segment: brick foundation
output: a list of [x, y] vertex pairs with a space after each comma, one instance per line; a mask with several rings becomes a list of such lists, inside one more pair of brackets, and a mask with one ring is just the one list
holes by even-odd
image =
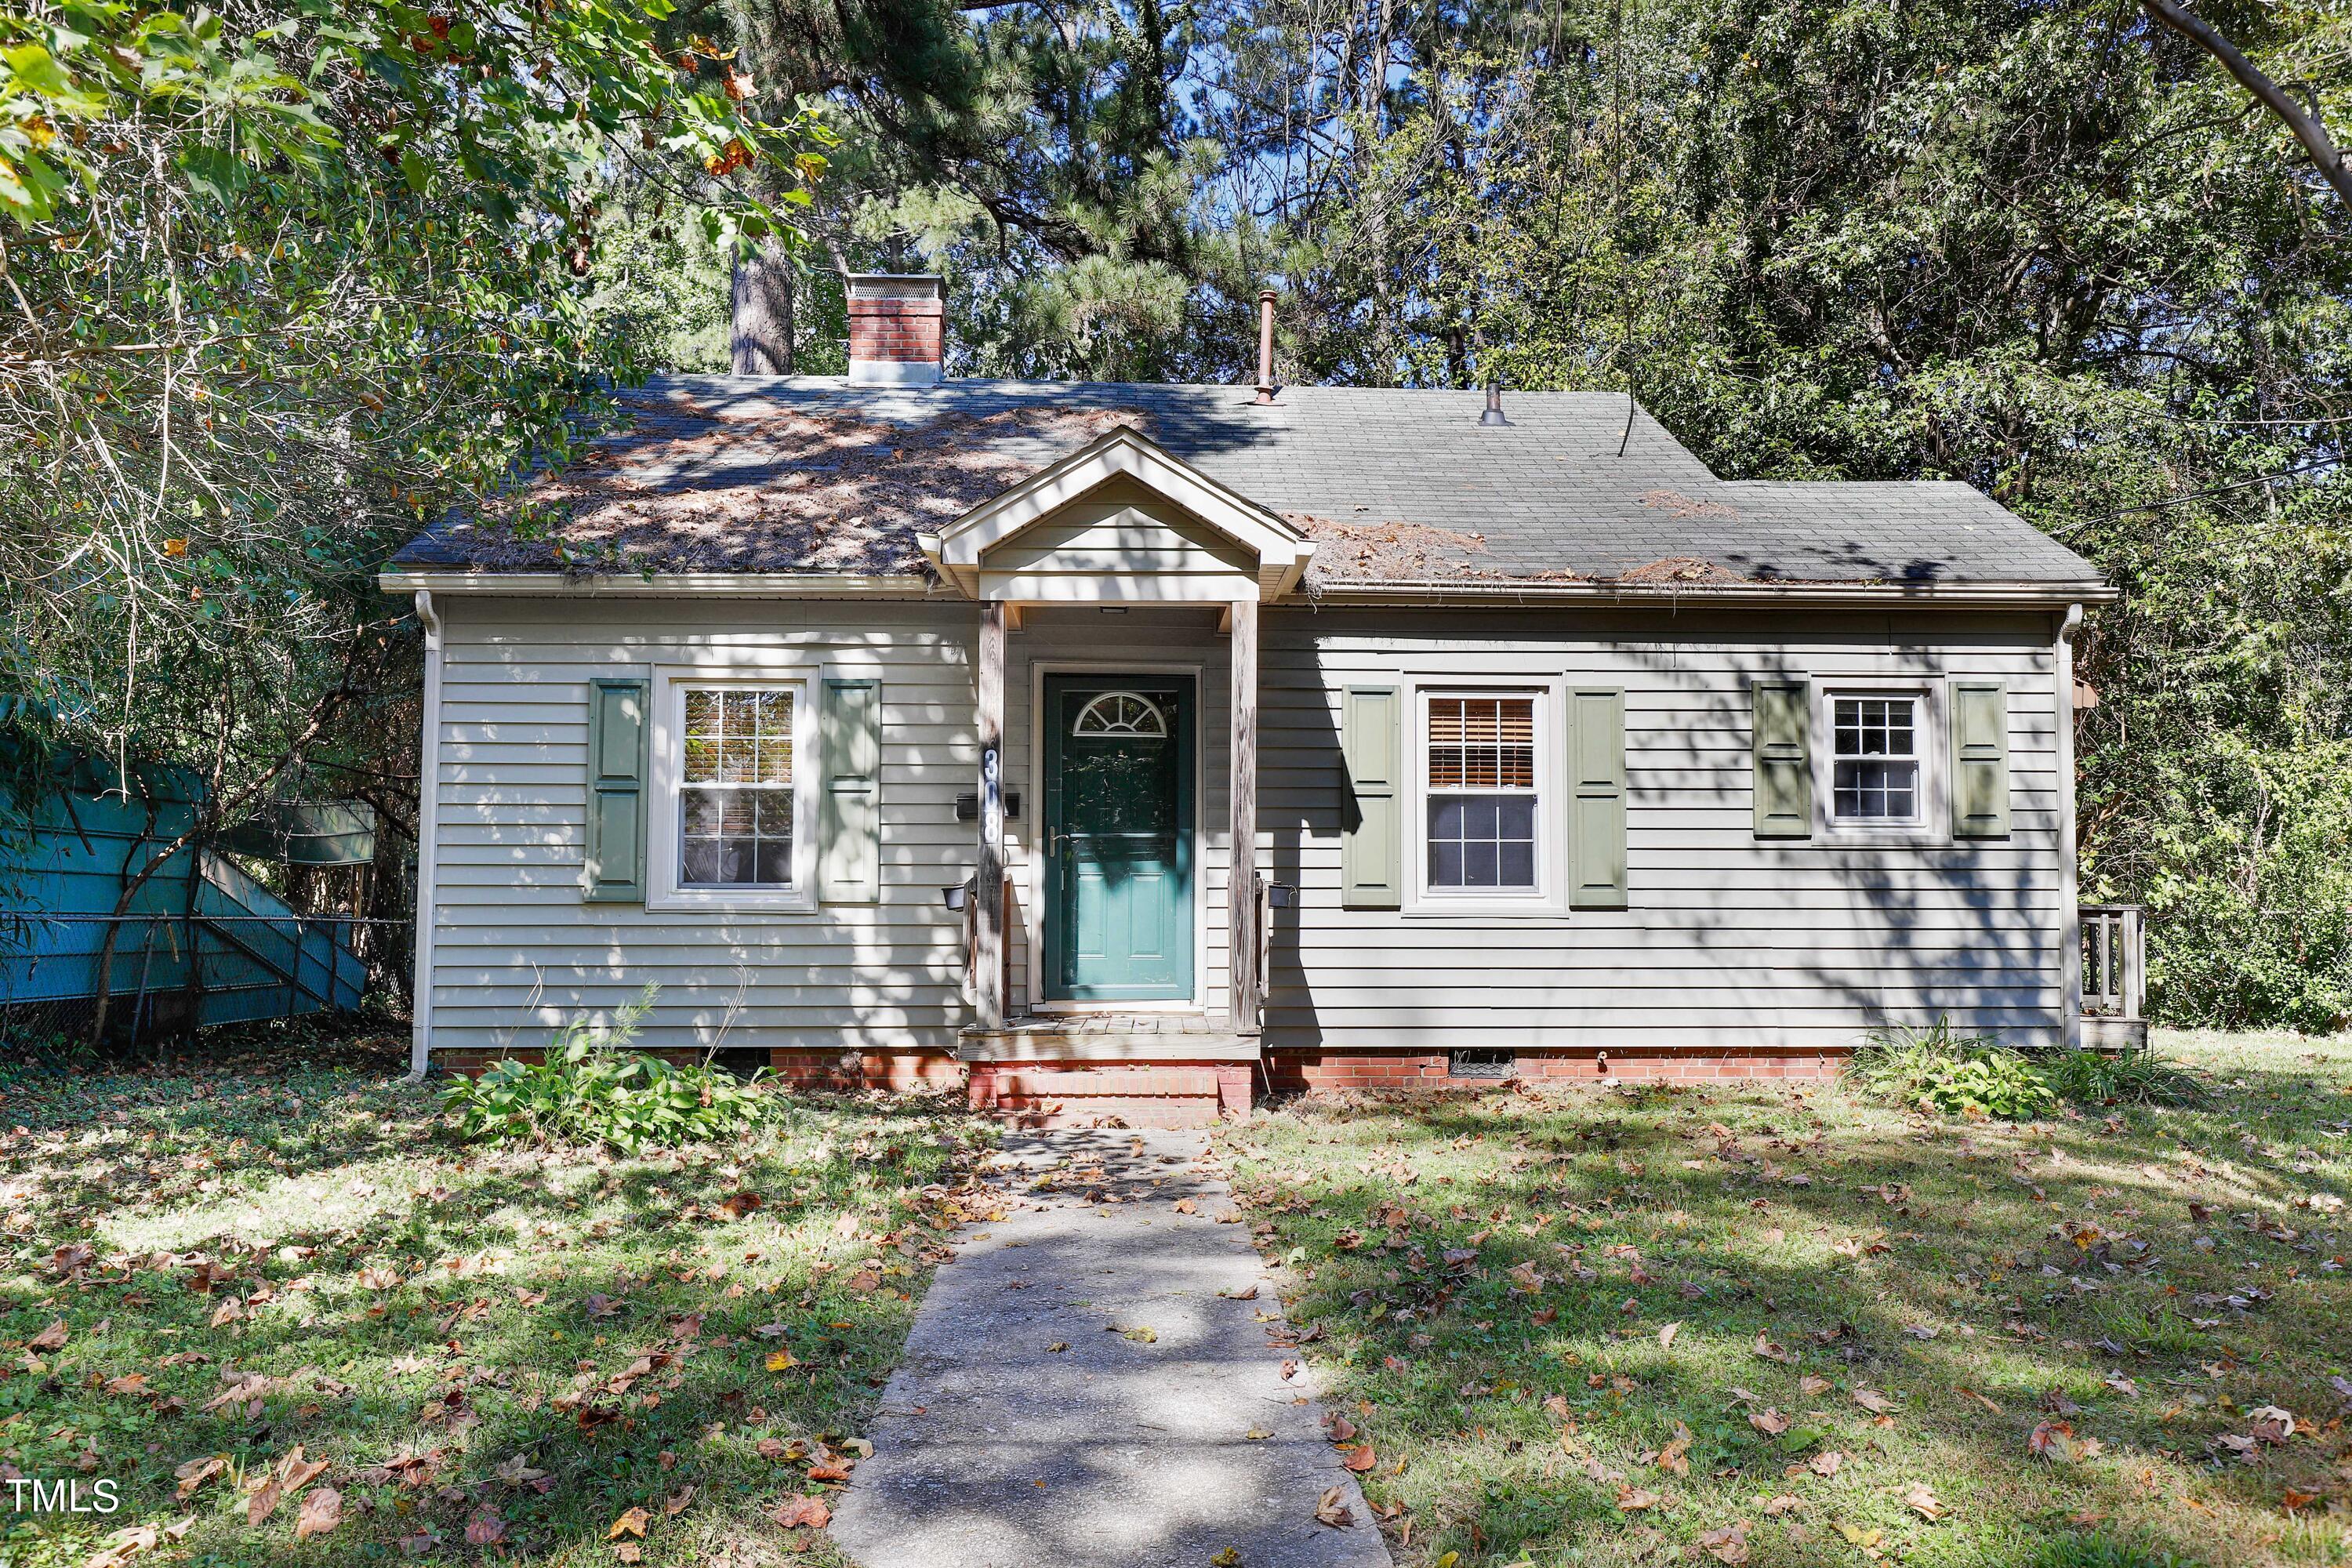
[[769, 1053], [771, 1069], [796, 1088], [833, 1091], [946, 1089], [962, 1086], [966, 1068], [946, 1049], [866, 1050], [861, 1051], [775, 1048]]
[[[1257, 1080], [1255, 1064], [1230, 1061], [962, 1063], [946, 1049], [855, 1050], [775, 1047], [767, 1053], [771, 1070], [793, 1087], [813, 1091], [940, 1091], [963, 1087], [973, 1108], [1034, 1126], [1093, 1125], [1115, 1118], [1131, 1126], [1195, 1127], [1250, 1113]], [[1518, 1082], [1562, 1087], [1631, 1082], [1824, 1081], [1838, 1075], [1847, 1052], [1657, 1048], [1517, 1053], [1514, 1076]], [[1444, 1051], [1275, 1050], [1263, 1065], [1274, 1093], [1492, 1087], [1496, 1079], [1451, 1077]], [[503, 1055], [536, 1062], [541, 1052], [530, 1047], [507, 1052], [472, 1049], [437, 1050], [432, 1058], [437, 1070], [475, 1075]], [[686, 1048], [654, 1052], [678, 1064], [702, 1059], [702, 1051]]]
[[[1577, 1083], [1605, 1085], [1613, 1081], [1710, 1083], [1744, 1080], [1825, 1080], [1837, 1076], [1847, 1052], [1655, 1048], [1600, 1051], [1542, 1051], [1516, 1053], [1515, 1076], [1518, 1081], [1565, 1086]], [[1455, 1079], [1449, 1074], [1449, 1053], [1415, 1051], [1308, 1051], [1269, 1052], [1266, 1068], [1276, 1093], [1493, 1085], [1492, 1079]]]
[[1189, 1127], [1210, 1124], [1223, 1117], [1245, 1117], [1251, 1106], [1254, 1066], [1245, 1062], [1156, 1062], [1141, 1064], [1006, 1062], [973, 1064], [967, 1091], [973, 1109], [1036, 1127], [1098, 1125], [1113, 1119], [1134, 1127]]

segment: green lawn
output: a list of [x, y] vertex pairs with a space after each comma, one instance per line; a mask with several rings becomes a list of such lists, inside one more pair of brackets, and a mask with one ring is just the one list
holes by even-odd
[[[827, 1546], [766, 1517], [781, 1500], [824, 1493], [827, 1459], [856, 1460], [856, 1436], [901, 1345], [943, 1229], [958, 1222], [988, 1130], [940, 1100], [800, 1101], [743, 1147], [640, 1159], [488, 1152], [454, 1143], [429, 1092], [400, 1083], [400, 1045], [326, 1046], [294, 1037], [177, 1070], [0, 1077], [0, 1216], [7, 1258], [0, 1300], [0, 1476], [114, 1482], [123, 1506], [109, 1518], [8, 1515], [0, 1564], [81, 1563], [121, 1528], [157, 1526], [158, 1544], [129, 1560], [215, 1564], [461, 1561], [744, 1564], [829, 1560]], [[338, 1494], [340, 1521], [301, 1540], [298, 1521], [330, 1511], [323, 1491]], [[275, 1476], [289, 1495], [255, 1524], [256, 1491]]]
[[1220, 1144], [1283, 1284], [1307, 1358], [1372, 1455], [1361, 1479], [1403, 1564], [1651, 1563], [2063, 1565], [2343, 1563], [2352, 1473], [2342, 1418], [2352, 1378], [2352, 1294], [2344, 1268], [2352, 1039], [2172, 1036], [2158, 1045], [2207, 1079], [2210, 1101], [2195, 1110], [2093, 1106], [2031, 1125], [1948, 1121], [1860, 1103], [1838, 1088], [1634, 1089], [1301, 1105], [1223, 1133]]

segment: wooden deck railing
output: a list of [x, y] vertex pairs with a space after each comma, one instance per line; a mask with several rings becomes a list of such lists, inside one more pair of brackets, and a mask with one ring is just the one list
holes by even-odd
[[2128, 905], [2086, 905], [2080, 908], [2083, 971], [2082, 1001], [2083, 1038], [2084, 1045], [2110, 1048], [2145, 1046], [2147, 1027], [2143, 1012], [2145, 991], [2145, 908]]

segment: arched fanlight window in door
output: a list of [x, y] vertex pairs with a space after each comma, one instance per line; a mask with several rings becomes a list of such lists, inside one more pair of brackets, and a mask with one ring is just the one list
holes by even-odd
[[1084, 705], [1073, 724], [1072, 734], [1079, 736], [1105, 736], [1120, 735], [1163, 738], [1168, 734], [1166, 716], [1160, 707], [1149, 698], [1132, 691], [1108, 691], [1097, 695]]

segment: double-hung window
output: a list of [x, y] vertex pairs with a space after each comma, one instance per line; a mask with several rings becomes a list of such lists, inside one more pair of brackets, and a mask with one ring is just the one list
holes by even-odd
[[1906, 694], [1830, 694], [1832, 742], [1832, 819], [1838, 826], [1916, 826], [1925, 821], [1923, 761], [1926, 724], [1919, 696]]
[[1531, 693], [1465, 693], [1423, 692], [1425, 838], [1424, 888], [1434, 897], [1537, 891], [1540, 885], [1538, 696]]
[[688, 688], [682, 690], [679, 882], [683, 887], [737, 887], [787, 889], [793, 886], [793, 851], [796, 834], [793, 764], [796, 694], [794, 688]]
[[813, 905], [814, 804], [811, 683], [802, 679], [730, 673], [706, 676], [682, 671], [667, 674], [658, 700], [655, 742], [656, 816], [651, 847], [652, 900], [658, 906], [796, 910]]

